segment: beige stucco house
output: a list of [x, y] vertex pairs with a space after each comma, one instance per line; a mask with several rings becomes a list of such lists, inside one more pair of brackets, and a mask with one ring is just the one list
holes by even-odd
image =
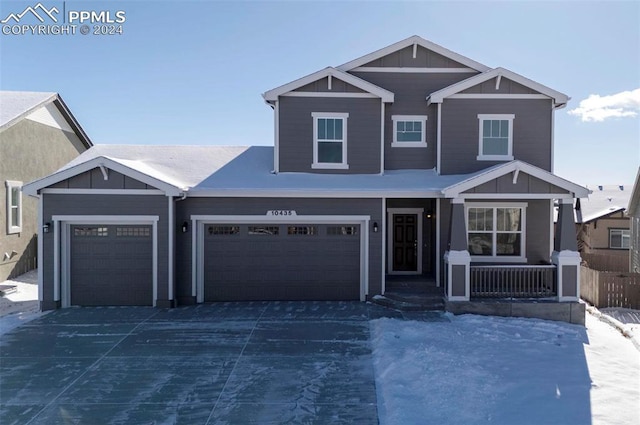
[[0, 91], [0, 181], [2, 185], [0, 189], [0, 203], [2, 207], [0, 217], [0, 281], [19, 275], [37, 266], [37, 227], [38, 205], [37, 199], [22, 195], [22, 185], [52, 173], [90, 147], [92, 143], [57, 93]]

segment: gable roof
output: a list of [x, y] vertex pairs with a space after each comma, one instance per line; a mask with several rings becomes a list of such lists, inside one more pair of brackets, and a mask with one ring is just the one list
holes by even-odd
[[580, 222], [585, 223], [608, 216], [615, 213], [626, 210], [630, 200], [632, 192], [630, 185], [600, 185], [593, 188], [591, 193], [587, 199], [582, 199], [580, 203], [581, 218]]
[[268, 102], [276, 101], [280, 95], [287, 93], [323, 78], [330, 76], [334, 77], [352, 85], [380, 98], [385, 102], [394, 102], [394, 93], [382, 88], [362, 79], [332, 67], [328, 67], [321, 70], [291, 82], [263, 93], [263, 98]]
[[241, 146], [224, 147], [220, 146], [159, 146], [137, 145], [97, 145], [82, 154], [53, 174], [23, 186], [23, 191], [29, 195], [35, 195], [40, 190], [85, 172], [101, 166], [111, 169], [162, 190], [169, 194], [177, 195], [187, 189], [196, 185], [247, 149]]
[[498, 67], [487, 71], [464, 80], [449, 86], [430, 94], [427, 98], [428, 104], [435, 103], [442, 103], [444, 99], [450, 96], [482, 83], [491, 79], [503, 76], [520, 84], [530, 88], [553, 99], [556, 107], [564, 107], [570, 98], [566, 95], [504, 68]]
[[586, 198], [590, 192], [589, 189], [573, 183], [547, 171], [522, 161], [515, 160], [506, 163], [487, 168], [471, 175], [463, 180], [446, 188], [441, 192], [448, 198], [455, 198], [463, 192], [500, 177], [513, 172], [523, 172], [553, 185], [560, 187], [578, 198]]
[[356, 59], [339, 66], [337, 68], [342, 71], [346, 72], [375, 60], [415, 44], [424, 48], [430, 50], [464, 65], [470, 68], [483, 72], [491, 69], [489, 67], [464, 56], [449, 50], [441, 46], [416, 35], [410, 37]]
[[37, 110], [50, 104], [54, 104], [85, 146], [89, 149], [93, 144], [62, 99], [59, 94], [52, 92], [35, 92], [13, 91], [0, 91], [0, 132], [10, 127]]

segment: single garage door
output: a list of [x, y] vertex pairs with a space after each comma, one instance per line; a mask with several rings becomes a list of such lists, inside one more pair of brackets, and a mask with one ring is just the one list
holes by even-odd
[[71, 246], [70, 269], [70, 292], [72, 305], [92, 306], [137, 305], [153, 305], [152, 242], [152, 226], [138, 225], [72, 225], [70, 231]]
[[206, 224], [204, 239], [204, 301], [284, 300], [358, 300], [360, 296], [360, 226], [347, 224]]

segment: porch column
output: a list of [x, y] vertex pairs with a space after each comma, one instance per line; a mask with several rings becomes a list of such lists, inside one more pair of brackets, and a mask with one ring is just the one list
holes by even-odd
[[445, 280], [447, 287], [447, 299], [450, 301], [469, 301], [470, 297], [470, 255], [468, 251], [468, 245], [466, 227], [466, 223], [463, 199], [452, 199], [450, 227], [450, 237], [449, 250], [444, 254], [445, 270]]
[[559, 208], [554, 245], [554, 251], [552, 254], [552, 261], [557, 267], [556, 273], [558, 301], [579, 301], [580, 297], [580, 268], [581, 258], [577, 250], [576, 228], [574, 219], [573, 206], [573, 199], [562, 199]]

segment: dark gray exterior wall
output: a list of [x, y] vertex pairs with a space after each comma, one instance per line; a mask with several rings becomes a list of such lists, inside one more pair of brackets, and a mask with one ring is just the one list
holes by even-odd
[[364, 67], [415, 67], [438, 68], [465, 68], [466, 66], [451, 59], [420, 46], [417, 47], [415, 59], [413, 56], [413, 46], [409, 46], [365, 64]]
[[[296, 198], [188, 198], [176, 204], [176, 222], [181, 223], [185, 221], [191, 223], [191, 215], [233, 215], [237, 216], [248, 215], [265, 215], [268, 210], [295, 210], [298, 216], [303, 215], [366, 215], [371, 217], [371, 222], [382, 223], [382, 199], [318, 199]], [[178, 304], [192, 304], [194, 300], [191, 294], [192, 286], [192, 228], [186, 233], [176, 232], [175, 246], [176, 250], [176, 295]], [[369, 296], [381, 294], [382, 252], [382, 231], [376, 233], [369, 231]]]
[[337, 78], [332, 77], [331, 89], [329, 90], [328, 77], [324, 78], [316, 81], [301, 87], [294, 90], [296, 92], [325, 92], [338, 93], [342, 92], [353, 93], [365, 93], [365, 91], [359, 88], [345, 82]]
[[112, 170], [108, 170], [108, 180], [104, 180], [103, 174], [99, 168], [94, 169], [77, 175], [73, 177], [50, 186], [50, 188], [79, 189], [154, 189], [156, 188]]
[[462, 91], [459, 93], [466, 94], [474, 93], [475, 94], [481, 93], [486, 94], [539, 94], [539, 92], [506, 78], [501, 78], [499, 87], [496, 91], [496, 77]]
[[[381, 103], [380, 99], [366, 98], [332, 98], [288, 97], [280, 97], [279, 104], [279, 172], [306, 172], [336, 174], [340, 173], [357, 174], [371, 174], [380, 173], [380, 125]], [[320, 170], [311, 168], [313, 161], [313, 112], [330, 112], [349, 113], [347, 120], [347, 162], [349, 166], [349, 170]]]
[[[21, 181], [25, 184], [45, 176], [55, 171], [87, 149], [75, 133], [68, 132], [26, 119], [23, 120], [0, 132], [0, 206], [1, 210], [0, 217], [0, 281], [19, 275], [35, 267], [37, 256], [37, 220], [38, 204], [35, 198], [22, 195], [22, 232], [17, 234], [7, 234], [6, 211], [6, 180]], [[8, 260], [2, 259], [5, 252], [11, 253], [13, 251], [19, 253]]]
[[[394, 104], [385, 104], [385, 169], [391, 170], [398, 169], [431, 169], [436, 166], [437, 158], [437, 105], [427, 106], [427, 98], [431, 93], [470, 77], [474, 74], [467, 73], [404, 73], [352, 72], [352, 74], [394, 93]], [[393, 139], [392, 115], [427, 115], [426, 147], [405, 148], [391, 147]]]
[[544, 99], [516, 99], [512, 100], [498, 99], [445, 99], [442, 105], [441, 130], [442, 143], [441, 174], [462, 174], [471, 173], [501, 163], [492, 161], [477, 161], [479, 150], [479, 125], [478, 114], [516, 114], [513, 123], [513, 151], [514, 159], [523, 161], [551, 172], [551, 153], [552, 115], [551, 101]]
[[524, 193], [529, 194], [565, 194], [566, 190], [537, 178], [523, 172], [519, 174], [516, 184], [513, 183], [513, 174], [511, 173], [489, 181], [463, 193], [482, 193], [501, 194], [516, 193], [520, 194]]
[[[168, 201], [166, 196], [160, 195], [147, 195], [143, 196], [125, 195], [75, 195], [46, 194], [42, 195], [43, 203], [43, 222], [52, 222], [52, 215], [156, 215], [160, 217], [157, 223], [158, 239], [158, 268], [157, 272], [158, 290], [158, 304], [166, 305], [168, 300]], [[43, 233], [43, 262], [42, 267], [44, 292], [43, 297], [45, 306], [53, 302], [54, 238], [54, 231], [48, 233]]]

